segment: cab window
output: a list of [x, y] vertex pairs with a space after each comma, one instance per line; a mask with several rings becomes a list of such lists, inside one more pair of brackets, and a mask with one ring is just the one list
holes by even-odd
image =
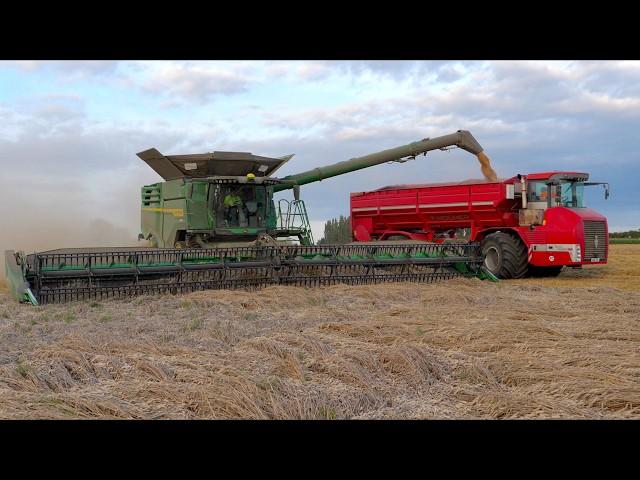
[[549, 185], [545, 182], [541, 181], [533, 181], [528, 183], [527, 192], [527, 198], [528, 202], [544, 202], [551, 207], [560, 206], [571, 208], [580, 208], [584, 207], [584, 196], [583, 198], [584, 184], [580, 182], [565, 181], [558, 184]]
[[546, 183], [539, 181], [532, 181], [528, 183], [527, 190], [527, 202], [547, 202], [547, 198], [548, 192]]
[[584, 184], [581, 182], [564, 182], [559, 185], [555, 185], [551, 186], [552, 192], [556, 193], [556, 197], [554, 197], [554, 206], [562, 206], [570, 208], [584, 208]]
[[264, 227], [265, 217], [265, 188], [261, 186], [249, 185], [230, 184], [219, 186], [218, 190], [213, 200], [213, 208], [215, 209], [219, 227]]

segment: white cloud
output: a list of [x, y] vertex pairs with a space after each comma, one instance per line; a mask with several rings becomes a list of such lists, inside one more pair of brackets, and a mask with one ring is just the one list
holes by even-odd
[[198, 102], [207, 101], [218, 95], [236, 94], [246, 91], [248, 87], [258, 79], [252, 68], [243, 63], [221, 65], [214, 63], [206, 63], [202, 64], [164, 62], [157, 64], [148, 64], [146, 71], [140, 76], [139, 85], [147, 92], [169, 98], [172, 104], [179, 104], [184, 101], [191, 102]]
[[29, 73], [36, 73], [46, 70], [50, 71], [56, 74], [61, 82], [76, 82], [90, 79], [94, 80], [102, 80], [107, 76], [115, 74], [120, 63], [116, 61], [73, 60], [21, 60], [19, 61], [0, 61], [0, 67], [16, 68]]

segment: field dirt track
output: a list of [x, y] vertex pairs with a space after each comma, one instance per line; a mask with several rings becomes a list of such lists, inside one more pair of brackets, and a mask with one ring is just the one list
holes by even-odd
[[499, 282], [460, 279], [436, 284], [391, 284], [372, 286], [337, 286], [314, 289], [295, 287], [270, 287], [254, 293], [239, 291], [209, 291], [180, 296], [151, 297], [36, 307], [16, 304], [5, 291], [0, 291], [0, 418], [252, 418], [256, 419], [413, 418], [640, 418], [640, 245], [612, 245], [609, 265], [562, 273], [558, 278]]

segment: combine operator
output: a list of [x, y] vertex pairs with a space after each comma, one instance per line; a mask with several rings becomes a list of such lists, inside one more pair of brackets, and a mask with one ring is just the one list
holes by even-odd
[[241, 192], [241, 188], [238, 188], [228, 193], [224, 198], [225, 218], [230, 226], [242, 226], [246, 225], [246, 219], [245, 208], [241, 196], [239, 195]]

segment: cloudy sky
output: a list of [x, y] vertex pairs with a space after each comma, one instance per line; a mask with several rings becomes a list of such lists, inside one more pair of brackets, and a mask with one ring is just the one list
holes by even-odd
[[[153, 147], [166, 154], [197, 153], [218, 150], [239, 150], [267, 156], [296, 155], [279, 173], [284, 175], [461, 129], [470, 130], [485, 149], [500, 177], [556, 169], [589, 171], [592, 180], [611, 182], [611, 198], [605, 202], [599, 186], [587, 194], [587, 202], [608, 217], [611, 230], [640, 229], [640, 202], [637, 185], [640, 168], [640, 62], [480, 61], [343, 61], [105, 62], [78, 61], [50, 62], [0, 62], [0, 160], [2, 183], [0, 193], [1, 248], [50, 248], [55, 241], [78, 244], [116, 244], [135, 237], [139, 231], [139, 186], [160, 180], [134, 153]], [[348, 213], [349, 192], [374, 189], [388, 184], [461, 180], [481, 177], [476, 159], [462, 150], [432, 152], [411, 162], [379, 166], [301, 188], [318, 239], [325, 219]]]

